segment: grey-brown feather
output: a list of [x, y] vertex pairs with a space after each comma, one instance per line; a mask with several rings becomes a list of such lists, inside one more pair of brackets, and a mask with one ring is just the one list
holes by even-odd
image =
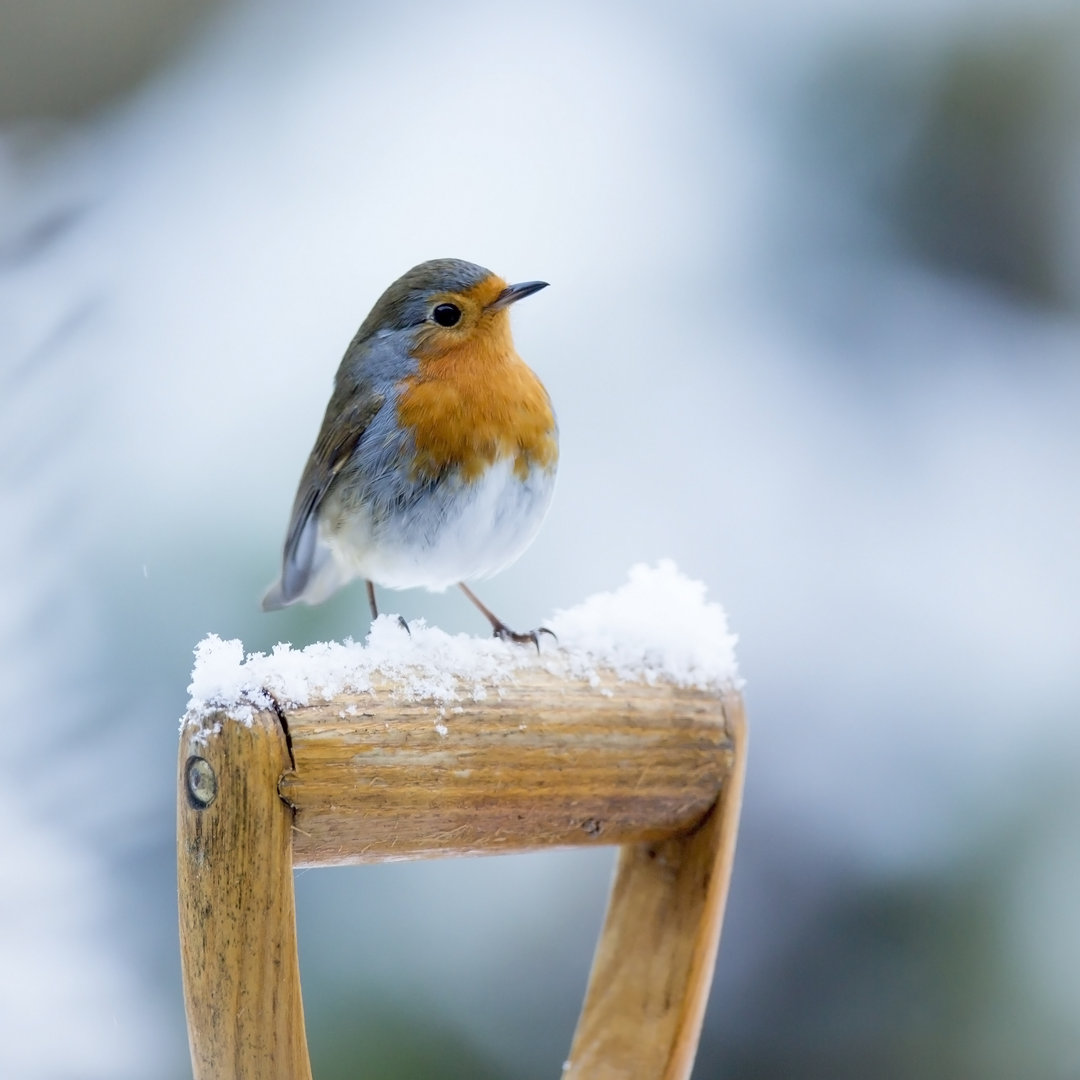
[[315, 553], [318, 510], [338, 475], [356, 451], [375, 416], [384, 404], [385, 396], [374, 392], [358, 395], [339, 386], [331, 397], [316, 444], [308, 460], [297, 491], [284, 546], [280, 598], [282, 605], [292, 602], [304, 591], [311, 573]]
[[417, 265], [400, 277], [385, 290], [361, 325], [350, 347], [354, 347], [371, 338], [381, 330], [405, 330], [423, 323], [429, 314], [430, 298], [433, 292], [466, 292], [491, 276], [492, 272], [482, 266], [458, 259], [434, 259]]

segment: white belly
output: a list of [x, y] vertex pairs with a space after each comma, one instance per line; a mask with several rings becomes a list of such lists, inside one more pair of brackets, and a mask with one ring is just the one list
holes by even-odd
[[429, 497], [406, 512], [377, 523], [357, 519], [333, 534], [320, 533], [320, 539], [330, 550], [340, 583], [360, 575], [380, 586], [399, 589], [421, 587], [440, 592], [451, 585], [492, 575], [515, 561], [534, 539], [548, 508], [554, 490], [555, 470], [534, 467], [523, 482], [514, 474], [512, 459], [505, 459], [489, 467], [481, 479], [469, 485], [444, 483]]

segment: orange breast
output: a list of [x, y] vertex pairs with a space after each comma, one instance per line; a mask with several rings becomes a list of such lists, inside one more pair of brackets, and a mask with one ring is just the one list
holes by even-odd
[[463, 341], [451, 343], [439, 338], [419, 345], [419, 373], [407, 379], [398, 404], [398, 419], [413, 432], [416, 454], [413, 465], [415, 476], [428, 478], [437, 476], [449, 468], [458, 468], [466, 480], [476, 480], [488, 466], [507, 457], [512, 459], [515, 475], [523, 480], [534, 465], [549, 467], [555, 464], [558, 452], [554, 417], [549, 398], [541, 382], [514, 351], [506, 312], [499, 311]]

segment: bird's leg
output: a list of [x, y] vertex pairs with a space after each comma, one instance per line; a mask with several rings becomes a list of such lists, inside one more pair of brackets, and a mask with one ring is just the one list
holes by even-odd
[[508, 640], [521, 644], [530, 642], [536, 646], [538, 652], [540, 651], [539, 634], [547, 634], [555, 639], [554, 633], [544, 626], [526, 633], [520, 633], [512, 630], [504, 623], [471, 591], [465, 583], [461, 582], [459, 586], [472, 603], [480, 610], [492, 625], [494, 636], [502, 640]]
[[[374, 584], [371, 580], [366, 580], [367, 594], [373, 622], [378, 617], [378, 612]], [[411, 638], [411, 632], [405, 619], [401, 615], [397, 615], [399, 624]]]

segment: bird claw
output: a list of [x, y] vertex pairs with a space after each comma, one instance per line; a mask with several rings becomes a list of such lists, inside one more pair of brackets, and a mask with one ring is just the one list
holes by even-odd
[[[396, 617], [399, 627], [404, 630], [407, 635], [411, 638], [411, 631], [407, 622], [404, 617], [399, 614]], [[372, 622], [374, 622], [373, 618]]]
[[518, 644], [532, 643], [536, 647], [538, 654], [540, 650], [540, 634], [548, 634], [556, 643], [558, 639], [550, 629], [541, 627], [525, 633], [515, 632], [504, 624], [500, 623], [494, 627], [493, 636], [504, 641], [511, 641]]

